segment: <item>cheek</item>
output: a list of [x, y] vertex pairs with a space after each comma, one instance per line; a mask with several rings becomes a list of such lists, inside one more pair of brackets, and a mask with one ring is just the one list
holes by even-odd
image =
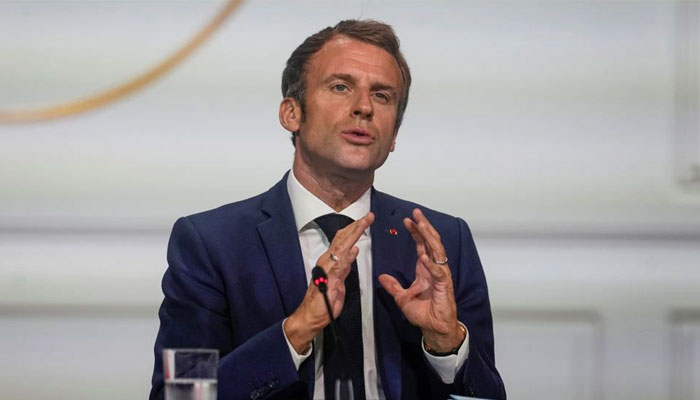
[[383, 136], [390, 138], [391, 142], [395, 142], [396, 138], [395, 122], [395, 118], [391, 117], [392, 118], [386, 118], [380, 121], [377, 121], [378, 128], [381, 129]]
[[308, 128], [318, 131], [324, 132], [331, 128], [342, 120], [343, 112], [344, 107], [337, 102], [325, 101], [324, 107], [320, 107], [316, 104], [307, 108], [306, 121]]
[[394, 127], [396, 122], [397, 110], [395, 106], [386, 105], [380, 110], [378, 108], [375, 114], [375, 118], [377, 118], [377, 123], [381, 124], [382, 128], [389, 132], [393, 133]]

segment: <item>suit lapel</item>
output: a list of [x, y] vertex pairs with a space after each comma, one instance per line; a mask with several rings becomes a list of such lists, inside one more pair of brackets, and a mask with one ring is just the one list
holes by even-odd
[[287, 173], [284, 178], [269, 191], [263, 203], [262, 211], [269, 215], [268, 219], [258, 224], [257, 228], [260, 235], [273, 272], [284, 307], [286, 315], [290, 315], [300, 304], [307, 288], [306, 278], [300, 246], [293, 213], [286, 186]]
[[381, 286], [378, 281], [378, 276], [385, 273], [397, 276], [398, 271], [393, 267], [401, 262], [401, 253], [405, 253], [400, 235], [407, 234], [400, 217], [395, 216], [394, 206], [387, 200], [385, 195], [372, 189], [371, 209], [375, 216], [375, 221], [371, 227], [372, 245], [372, 258], [374, 301], [375, 340], [377, 348], [378, 362], [383, 386], [387, 400], [396, 400], [401, 399], [401, 373], [402, 369], [401, 344], [395, 328], [392, 323], [392, 313], [395, 317], [398, 310], [393, 299]]
[[[262, 206], [262, 211], [270, 217], [258, 224], [257, 228], [264, 246], [284, 308], [285, 315], [288, 316], [299, 307], [307, 289], [306, 275], [293, 212], [286, 185], [288, 173], [268, 192]], [[314, 373], [313, 354], [310, 362], [303, 363], [299, 372], [302, 379], [306, 384], [310, 399], [313, 395]]]

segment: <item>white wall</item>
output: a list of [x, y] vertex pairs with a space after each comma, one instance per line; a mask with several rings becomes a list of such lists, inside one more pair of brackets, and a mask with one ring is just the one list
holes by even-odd
[[[377, 175], [377, 188], [465, 218], [474, 231], [489, 282], [495, 318], [497, 362], [511, 398], [620, 399], [700, 399], [700, 189], [691, 172], [700, 161], [699, 92], [700, 13], [696, 2], [650, 1], [360, 2], [262, 1], [246, 3], [220, 33], [171, 74], [134, 96], [85, 115], [42, 123], [0, 125], [0, 385], [4, 399], [143, 398], [148, 392], [166, 241], [171, 224], [180, 216], [256, 194], [270, 187], [290, 165], [292, 146], [277, 120], [281, 70], [288, 54], [309, 34], [342, 18], [371, 17], [389, 22], [397, 29], [415, 80], [397, 149]], [[144, 70], [176, 49], [217, 11], [220, 1], [0, 1], [0, 110], [72, 99], [112, 86]]]

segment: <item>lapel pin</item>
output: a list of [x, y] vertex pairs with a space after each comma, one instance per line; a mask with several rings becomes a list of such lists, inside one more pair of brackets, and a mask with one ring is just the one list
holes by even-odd
[[396, 229], [392, 228], [391, 227], [388, 231], [390, 235], [395, 236], [399, 235], [398, 234], [398, 231]]

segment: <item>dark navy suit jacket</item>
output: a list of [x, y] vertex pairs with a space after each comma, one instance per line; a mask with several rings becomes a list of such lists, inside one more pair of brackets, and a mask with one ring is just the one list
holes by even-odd
[[[168, 248], [168, 267], [161, 285], [165, 296], [159, 312], [160, 328], [155, 345], [155, 362], [150, 399], [163, 399], [162, 348], [217, 348], [221, 356], [218, 372], [218, 399], [306, 399], [312, 397], [314, 381], [314, 356], [309, 357], [296, 371], [281, 326], [282, 321], [299, 306], [307, 288], [304, 266], [294, 217], [286, 186], [286, 176], [268, 191], [256, 197], [179, 219], [174, 226]], [[505, 398], [504, 386], [495, 366], [492, 320], [485, 277], [470, 231], [463, 220], [420, 207], [442, 237], [453, 276], [459, 319], [467, 326], [469, 333], [469, 356], [452, 385], [444, 385], [424, 357], [421, 346], [421, 331], [407, 321], [390, 296], [379, 284], [377, 277], [384, 273], [392, 274], [406, 287], [414, 280], [416, 257], [415, 244], [401, 221], [418, 205], [398, 199], [372, 189], [371, 209], [377, 218], [371, 227], [375, 333], [378, 369], [387, 399], [445, 399], [452, 393], [488, 398]]]

